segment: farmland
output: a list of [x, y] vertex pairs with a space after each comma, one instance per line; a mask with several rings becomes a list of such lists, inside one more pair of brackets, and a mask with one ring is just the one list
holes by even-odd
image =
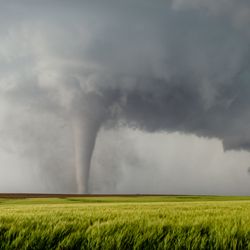
[[250, 197], [179, 196], [67, 196], [53, 195], [49, 197], [39, 196], [12, 196], [2, 195], [0, 199], [0, 249], [250, 249]]

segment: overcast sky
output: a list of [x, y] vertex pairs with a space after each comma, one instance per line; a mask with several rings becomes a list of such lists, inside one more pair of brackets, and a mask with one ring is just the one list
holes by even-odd
[[[248, 172], [250, 165], [250, 67], [249, 63], [250, 23], [250, 3], [245, 0], [178, 0], [153, 2], [148, 0], [125, 1], [115, 0], [99, 1], [95, 0], [49, 1], [15, 0], [0, 2], [0, 192], [76, 192], [75, 148], [90, 149], [82, 157], [92, 157], [89, 184], [89, 191], [97, 193], [157, 193], [180, 194], [250, 194], [250, 176]], [[84, 124], [82, 133], [86, 143], [76, 146], [74, 123], [77, 119], [77, 127]]]

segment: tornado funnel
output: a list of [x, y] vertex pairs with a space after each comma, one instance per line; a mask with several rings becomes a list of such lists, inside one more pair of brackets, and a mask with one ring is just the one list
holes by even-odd
[[74, 139], [75, 161], [75, 165], [77, 188], [77, 192], [81, 194], [85, 194], [89, 192], [88, 186], [89, 182], [89, 176], [90, 172], [91, 160], [95, 145], [97, 135], [100, 127], [104, 119], [105, 109], [102, 101], [100, 97], [95, 94], [85, 94], [81, 93], [81, 98], [76, 99], [73, 107], [75, 107], [73, 112], [72, 123]]

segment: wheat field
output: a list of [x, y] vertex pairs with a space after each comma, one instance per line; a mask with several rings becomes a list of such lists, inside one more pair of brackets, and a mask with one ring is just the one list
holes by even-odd
[[44, 198], [28, 198], [18, 199], [0, 198], [0, 249], [250, 249], [250, 199], [246, 197], [172, 196], [131, 196], [113, 197], [78, 197]]

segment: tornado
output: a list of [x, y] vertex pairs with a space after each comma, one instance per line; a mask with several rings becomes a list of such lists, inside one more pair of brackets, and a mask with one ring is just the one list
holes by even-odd
[[87, 95], [83, 94], [80, 100], [77, 101], [77, 106], [76, 110], [74, 110], [72, 118], [72, 123], [74, 143], [75, 161], [75, 168], [77, 188], [77, 192], [80, 194], [86, 194], [90, 192], [88, 187], [89, 181], [89, 177], [92, 157], [98, 132], [103, 122], [105, 113], [103, 110], [103, 105], [100, 98], [93, 94], [89, 94]]

